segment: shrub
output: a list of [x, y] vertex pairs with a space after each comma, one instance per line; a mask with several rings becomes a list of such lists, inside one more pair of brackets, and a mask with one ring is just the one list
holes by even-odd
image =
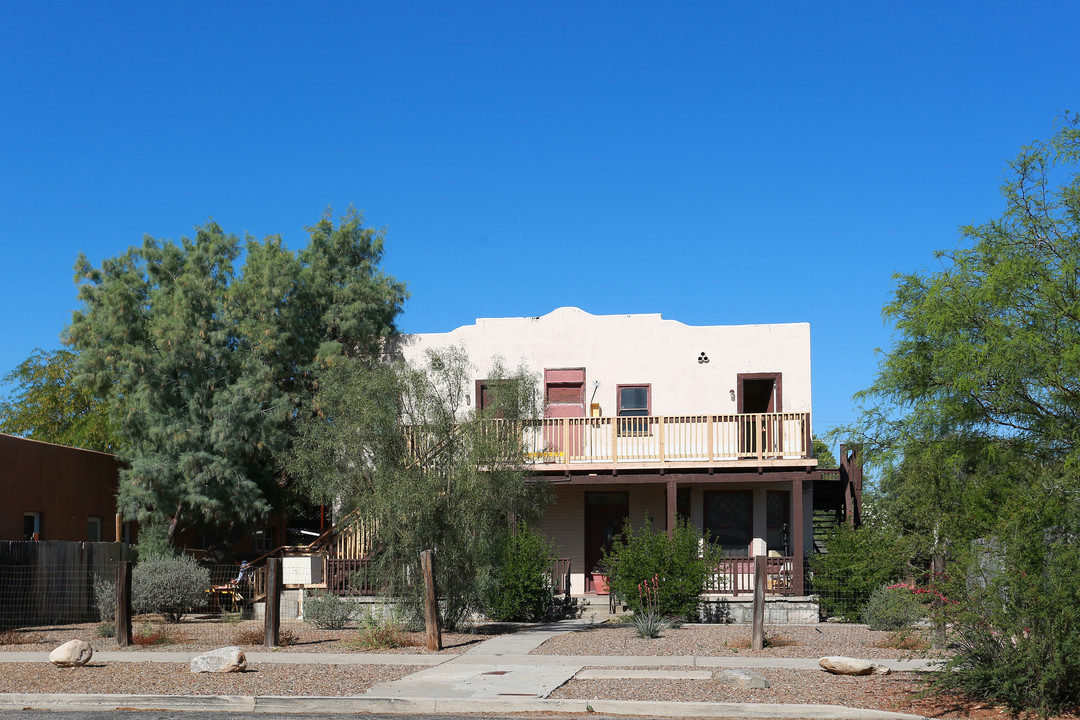
[[553, 546], [547, 537], [528, 528], [527, 524], [521, 522], [514, 533], [508, 533], [502, 549], [495, 579], [487, 593], [486, 614], [494, 621], [541, 621], [550, 615], [553, 602], [553, 590], [550, 574], [555, 557]]
[[812, 591], [818, 597], [822, 614], [828, 617], [839, 617], [850, 622], [855, 621], [874, 590], [898, 580], [906, 574], [905, 554], [900, 551], [900, 539], [886, 529], [869, 524], [853, 529], [842, 522], [830, 531], [824, 542], [826, 552], [810, 556]]
[[637, 614], [645, 609], [645, 601], [639, 589], [645, 582], [656, 582], [655, 611], [662, 617], [695, 615], [705, 581], [709, 561], [708, 546], [694, 527], [680, 520], [670, 538], [665, 530], [654, 531], [648, 518], [645, 526], [636, 532], [628, 521], [614, 540], [610, 552], [605, 552], [603, 560], [611, 590]]
[[861, 616], [862, 622], [870, 626], [870, 630], [881, 630], [896, 631], [905, 629], [917, 622], [924, 616], [926, 609], [915, 594], [906, 586], [883, 585], [874, 591], [862, 607]]
[[314, 593], [306, 597], [304, 603], [304, 620], [322, 629], [339, 630], [345, 627], [355, 610], [355, 605], [334, 594], [323, 591], [315, 591]]
[[145, 623], [141, 628], [133, 633], [131, 639], [132, 643], [141, 646], [154, 646], [171, 644], [173, 641], [165, 627], [155, 628], [149, 623]]
[[174, 557], [154, 557], [140, 562], [134, 569], [132, 576], [132, 607], [135, 614], [158, 613], [168, 622], [179, 623], [184, 615], [205, 603], [205, 592], [211, 585], [209, 570], [200, 566], [189, 556], [182, 555]]
[[1063, 492], [1045, 492], [1013, 508], [999, 537], [979, 548], [963, 567], [955, 568], [955, 586], [946, 593], [953, 597], [968, 592], [961, 604], [951, 606], [954, 637], [951, 646], [955, 653], [937, 679], [938, 687], [974, 698], [1006, 705], [1015, 715], [1030, 713], [1047, 717], [1066, 713], [1080, 704], [1080, 572], [1080, 503], [1071, 488]]
[[116, 636], [116, 628], [112, 623], [104, 622], [97, 626], [96, 631], [97, 636], [103, 638], [111, 638]]
[[93, 589], [95, 601], [95, 605], [99, 615], [99, 620], [106, 622], [114, 621], [116, 601], [115, 581], [110, 579], [106, 576], [98, 574], [93, 577]]
[[377, 619], [369, 614], [362, 623], [355, 637], [348, 644], [364, 650], [379, 650], [410, 646], [414, 646], [419, 643], [407, 633], [401, 622], [393, 619], [383, 618]]

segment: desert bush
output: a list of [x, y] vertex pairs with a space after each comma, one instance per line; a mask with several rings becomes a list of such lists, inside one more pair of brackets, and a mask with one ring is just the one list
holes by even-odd
[[96, 636], [103, 638], [111, 638], [116, 636], [116, 629], [114, 624], [106, 622], [103, 622], [96, 627]]
[[1080, 704], [1080, 574], [1080, 502], [1072, 489], [1055, 488], [1052, 480], [1036, 487], [1044, 492], [1014, 504], [997, 536], [977, 549], [952, 573], [954, 586], [945, 593], [963, 601], [951, 607], [952, 647], [954, 654], [936, 679], [939, 688], [1007, 706], [1015, 714], [1036, 714], [1045, 717], [1067, 713]]
[[407, 633], [404, 625], [398, 620], [391, 618], [377, 618], [369, 613], [363, 620], [354, 638], [347, 643], [350, 645], [365, 650], [380, 650], [419, 645], [418, 641]]
[[681, 519], [670, 538], [665, 530], [653, 530], [650, 519], [636, 532], [628, 521], [614, 540], [610, 552], [605, 552], [603, 560], [610, 588], [636, 614], [646, 610], [646, 602], [639, 588], [646, 582], [656, 582], [654, 609], [661, 617], [681, 616], [686, 617], [696, 615], [697, 607], [705, 581], [709, 560], [709, 545], [695, 528]]
[[159, 613], [167, 622], [179, 623], [184, 615], [205, 603], [205, 592], [211, 585], [209, 569], [200, 566], [189, 556], [182, 555], [173, 557], [156, 556], [140, 562], [134, 569], [132, 576], [132, 609], [136, 614]]
[[922, 619], [926, 613], [926, 607], [907, 585], [883, 585], [874, 591], [863, 606], [861, 612], [861, 620], [873, 630], [882, 630], [895, 631], [907, 628]]
[[102, 622], [110, 622], [114, 620], [115, 614], [116, 598], [115, 581], [103, 575], [99, 574], [94, 576], [93, 581], [93, 589], [96, 609]]
[[496, 621], [541, 621], [550, 615], [553, 602], [553, 591], [550, 575], [551, 568], [556, 556], [551, 542], [546, 536], [532, 530], [524, 523], [520, 523], [514, 533], [508, 533], [501, 551], [495, 578], [488, 591], [485, 611], [489, 618]]
[[315, 591], [314, 593], [306, 597], [304, 603], [304, 620], [322, 629], [338, 630], [344, 628], [352, 617], [356, 607], [353, 603], [334, 594], [323, 591]]

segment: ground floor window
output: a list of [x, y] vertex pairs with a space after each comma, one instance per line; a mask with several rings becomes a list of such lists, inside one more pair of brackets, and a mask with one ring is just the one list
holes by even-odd
[[42, 530], [42, 520], [41, 513], [37, 512], [24, 512], [23, 535], [23, 540], [27, 541], [40, 539]]
[[704, 528], [709, 534], [710, 542], [721, 551], [722, 556], [733, 557], [749, 557], [752, 534], [753, 512], [753, 499], [751, 490], [726, 491], [706, 492], [704, 496]]

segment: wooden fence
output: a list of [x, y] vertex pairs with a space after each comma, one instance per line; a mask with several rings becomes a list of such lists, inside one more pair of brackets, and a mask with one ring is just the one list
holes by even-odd
[[114, 580], [116, 561], [129, 559], [129, 547], [121, 543], [100, 543], [57, 541], [0, 541], [0, 627], [14, 627], [97, 621], [98, 617], [93, 588], [94, 577], [100, 575]]

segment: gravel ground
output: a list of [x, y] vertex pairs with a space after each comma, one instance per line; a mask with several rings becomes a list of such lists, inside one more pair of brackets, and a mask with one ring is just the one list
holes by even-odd
[[[184, 663], [93, 663], [83, 668], [61, 669], [45, 663], [6, 663], [0, 666], [0, 692], [63, 693], [135, 693], [193, 695], [292, 695], [339, 696], [363, 693], [375, 683], [395, 680], [416, 671], [417, 667], [376, 665], [335, 666], [251, 664], [247, 672], [236, 674], [191, 674]], [[814, 670], [765, 669], [758, 669], [772, 684], [767, 690], [723, 688], [712, 680], [571, 680], [553, 693], [552, 698], [783, 703], [816, 703], [905, 712], [945, 719], [1005, 720], [1008, 715], [995, 708], [910, 697], [920, 686], [920, 677], [911, 673], [896, 673], [885, 676], [845, 677]], [[761, 652], [749, 651], [749, 626], [692, 625], [665, 631], [659, 639], [638, 639], [629, 625], [602, 624], [588, 629], [555, 637], [533, 652], [538, 654], [781, 657], [818, 658], [828, 654], [880, 659], [912, 657], [927, 654], [888, 647], [888, 633], [876, 633], [858, 625], [769, 626], [766, 633], [771, 645]], [[261, 645], [240, 642], [243, 632], [261, 639], [262, 625], [256, 621], [233, 623], [195, 618], [178, 625], [135, 625], [136, 633], [165, 628], [171, 644], [130, 648], [132, 654], [145, 650], [203, 651], [236, 643], [248, 651], [262, 650]], [[0, 651], [48, 651], [76, 636], [88, 640], [97, 651], [118, 650], [113, 639], [95, 637], [96, 624], [50, 628], [38, 628], [0, 633]], [[282, 652], [364, 652], [356, 644], [358, 630], [328, 631], [297, 624], [282, 625], [295, 638]], [[493, 635], [513, 630], [513, 626], [480, 626], [474, 634], [444, 634], [445, 654], [458, 654]], [[377, 652], [427, 653], [423, 647], [407, 647]], [[422, 635], [414, 634], [407, 639], [422, 644]]]
[[[762, 674], [771, 684], [767, 689], [745, 689], [721, 685], [712, 680], [658, 680], [636, 679], [571, 680], [552, 694], [552, 698], [640, 700], [714, 702], [791, 703], [828, 704], [859, 708], [884, 709], [914, 712], [904, 698], [919, 687], [919, 678], [913, 673], [897, 673], [881, 676], [856, 677], [831, 675], [822, 671], [754, 668], [754, 672]], [[703, 668], [680, 668], [664, 666], [663, 670], [699, 670]], [[713, 678], [722, 670], [713, 670]]]
[[829, 655], [890, 659], [930, 656], [926, 643], [920, 641], [914, 649], [897, 648], [890, 633], [870, 630], [864, 625], [833, 624], [766, 626], [766, 648], [758, 653], [749, 650], [751, 631], [750, 625], [685, 625], [680, 628], [665, 630], [658, 639], [641, 639], [629, 623], [598, 624], [583, 631], [554, 637], [539, 647], [533, 654], [557, 655], [584, 655], [729, 656], [793, 658], [818, 658]]
[[[228, 622], [214, 616], [206, 617], [195, 616], [177, 624], [164, 623], [157, 619], [139, 618], [133, 623], [134, 644], [125, 648], [118, 647], [114, 638], [98, 637], [99, 624], [93, 623], [16, 630], [0, 632], [0, 651], [48, 651], [73, 638], [85, 639], [97, 651], [207, 651], [227, 645], [236, 645], [247, 651], [262, 650], [264, 627], [262, 620]], [[362, 634], [355, 628], [340, 630], [324, 630], [299, 622], [282, 622], [280, 652], [318, 652], [341, 653], [369, 651], [361, 644]], [[472, 646], [499, 634], [516, 630], [523, 625], [490, 623], [477, 626], [471, 633], [443, 633], [443, 650], [433, 654], [458, 654]], [[425, 646], [424, 633], [400, 633], [401, 647], [378, 649], [373, 652], [403, 654], [432, 654]], [[159, 643], [138, 644], [139, 638], [150, 638], [161, 636]]]
[[99, 663], [92, 661], [87, 666], [76, 668], [59, 668], [47, 663], [22, 664], [14, 663], [5, 664], [0, 675], [0, 693], [77, 693], [110, 694], [209, 695], [270, 695], [343, 696], [361, 694], [377, 682], [396, 680], [418, 670], [413, 667], [381, 665], [291, 665], [249, 664], [249, 669], [242, 673], [191, 673], [186, 664], [166, 663]]

